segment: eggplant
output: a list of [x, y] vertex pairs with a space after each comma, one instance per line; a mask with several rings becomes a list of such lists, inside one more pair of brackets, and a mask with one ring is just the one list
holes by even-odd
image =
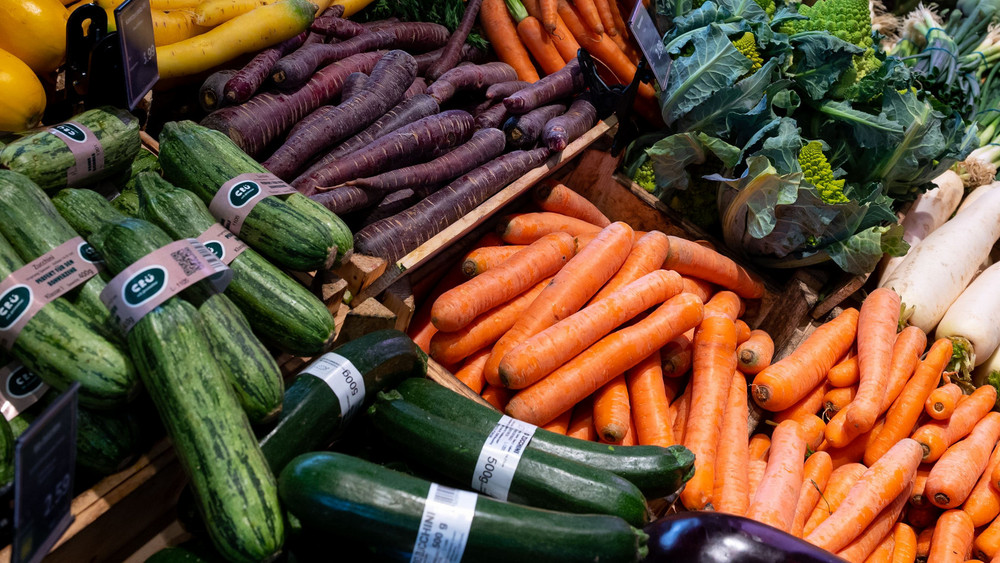
[[666, 516], [646, 526], [644, 531], [649, 535], [647, 563], [675, 563], [681, 561], [695, 563], [845, 563], [844, 559], [771, 526], [743, 517], [720, 513], [719, 512], [682, 512]]

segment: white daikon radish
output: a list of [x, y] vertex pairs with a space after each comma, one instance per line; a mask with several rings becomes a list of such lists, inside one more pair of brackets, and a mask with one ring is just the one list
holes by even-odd
[[966, 374], [970, 373], [973, 367], [984, 363], [1000, 346], [1000, 263], [986, 269], [968, 286], [947, 310], [936, 328], [936, 338], [950, 338], [953, 343], [953, 366]]
[[[904, 229], [903, 238], [910, 246], [908, 253], [921, 241], [946, 222], [959, 205], [964, 193], [963, 181], [953, 170], [948, 170], [932, 181], [938, 186], [918, 196], [901, 223]], [[887, 257], [880, 279], [880, 283], [885, 281], [907, 256]]]
[[[972, 380], [973, 384], [977, 387], [987, 384], [994, 384], [994, 386], [1000, 385], [1000, 346], [994, 353], [975, 369]], [[995, 373], [998, 375], [993, 376], [993, 382], [990, 381], [990, 374]]]
[[962, 201], [958, 209], [959, 213], [968, 207], [985, 194], [999, 186], [1000, 184], [995, 183], [983, 185], [978, 187], [969, 193]]
[[980, 198], [978, 202], [960, 213], [925, 238], [921, 243], [911, 250], [905, 259], [880, 286], [893, 289], [901, 296], [904, 312], [911, 324], [930, 334], [948, 308], [962, 292], [974, 276], [979, 266], [988, 256], [991, 248], [1000, 236], [1000, 190], [993, 190]]

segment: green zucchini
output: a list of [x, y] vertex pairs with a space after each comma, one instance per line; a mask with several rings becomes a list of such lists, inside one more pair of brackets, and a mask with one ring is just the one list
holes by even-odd
[[[109, 340], [99, 334], [89, 320], [64, 298], [57, 298], [43, 307], [24, 327], [15, 341], [10, 354], [55, 389], [66, 390], [74, 381], [80, 383], [79, 401], [82, 406], [100, 409], [120, 407], [130, 401], [139, 392], [139, 379], [129, 357]], [[4, 279], [24, 264], [6, 239], [0, 236], [0, 279]]]
[[23, 415], [22, 413], [8, 421], [14, 437], [15, 439], [21, 435], [28, 427], [30, 423]]
[[[209, 345], [204, 322], [193, 305], [174, 296], [145, 316], [126, 335], [130, 351], [135, 359], [145, 387], [153, 400], [191, 483], [201, 513], [216, 549], [229, 560], [253, 562], [272, 559], [281, 548], [284, 536], [283, 520], [276, 492], [276, 483], [258, 446], [246, 416], [237, 401], [233, 391], [215, 360], [216, 355]], [[105, 226], [95, 239], [110, 271], [117, 273], [148, 253], [149, 244], [141, 234], [156, 227], [141, 229], [141, 220], [128, 219]]]
[[[422, 516], [431, 483], [354, 457], [332, 452], [316, 452], [298, 456], [280, 473], [279, 492], [285, 507], [309, 528], [339, 536], [352, 538], [404, 554], [411, 553], [422, 525]], [[467, 561], [508, 563], [529, 558], [550, 563], [596, 561], [604, 563], [639, 561], [647, 554], [647, 535], [616, 516], [568, 514], [501, 502], [479, 494], [462, 558]]]
[[[269, 262], [254, 250], [248, 248], [230, 263], [234, 276], [225, 293], [243, 312], [253, 329], [262, 339], [283, 351], [299, 356], [314, 356], [326, 349], [332, 340], [335, 328], [333, 318], [326, 306], [307, 289]], [[203, 202], [191, 192], [175, 187], [155, 174], [143, 173], [129, 183], [140, 199], [138, 216], [156, 224], [174, 238], [196, 238], [216, 223]]]
[[[343, 221], [321, 206], [317, 206], [302, 194], [294, 193], [286, 196], [274, 196], [263, 198], [246, 217], [239, 235], [247, 244], [276, 264], [292, 270], [305, 271], [325, 269], [346, 259], [353, 250], [353, 236]], [[244, 153], [224, 134], [187, 121], [166, 123], [160, 137], [159, 161], [166, 179], [175, 185], [193, 191], [208, 206], [223, 183], [241, 174], [268, 172], [262, 166]]]
[[134, 189], [125, 188], [115, 198], [110, 201], [111, 206], [127, 216], [138, 217], [138, 212], [139, 200], [138, 195]]
[[[673, 446], [666, 448], [655, 446], [617, 446], [580, 440], [544, 430], [539, 427], [526, 450], [537, 450], [606, 470], [616, 474], [633, 483], [649, 498], [658, 498], [670, 495], [678, 491], [693, 473], [694, 455], [682, 446]], [[465, 398], [431, 381], [422, 379], [410, 379], [401, 383], [397, 389], [404, 399], [435, 415], [453, 422], [461, 423], [478, 432], [489, 432], [501, 418], [500, 413]]]
[[[319, 377], [301, 372], [285, 393], [283, 412], [275, 427], [260, 440], [261, 447], [271, 467], [277, 473], [296, 455], [328, 447], [343, 428], [343, 423], [340, 402], [328, 384]], [[427, 367], [427, 357], [404, 332], [389, 329], [372, 332], [348, 342], [333, 351], [347, 359], [363, 374], [366, 403], [370, 403], [379, 391], [393, 387], [405, 378], [425, 376]]]
[[[67, 170], [76, 164], [75, 158], [65, 141], [44, 129], [16, 140], [0, 150], [0, 165], [28, 176], [42, 189], [48, 191], [67, 187]], [[85, 111], [71, 119], [89, 128], [100, 142], [103, 149], [104, 168], [87, 177], [84, 184], [91, 184], [128, 170], [141, 147], [139, 132], [139, 121], [129, 113], [120, 109], [106, 106]]]
[[[511, 481], [507, 500], [514, 503], [566, 512], [617, 515], [631, 524], [640, 527], [648, 523], [649, 510], [641, 493], [633, 484], [610, 472], [533, 449], [525, 449]], [[490, 432], [471, 429], [466, 425], [442, 419], [404, 400], [398, 392], [390, 391], [380, 394], [368, 412], [370, 418], [383, 437], [406, 455], [440, 475], [467, 488], [476, 481], [477, 460]]]
[[160, 169], [159, 163], [157, 155], [146, 149], [141, 149], [137, 155], [133, 160], [130, 167], [129, 179], [136, 177], [138, 174], [149, 171], [159, 173]]
[[107, 200], [95, 191], [84, 189], [65, 189], [58, 192], [52, 199], [53, 204], [60, 214], [77, 233], [93, 244], [92, 238], [101, 227], [108, 223], [126, 219], [128, 215], [108, 204]]
[[10, 423], [2, 416], [0, 416], [0, 489], [13, 481], [14, 475], [14, 442], [15, 440]]

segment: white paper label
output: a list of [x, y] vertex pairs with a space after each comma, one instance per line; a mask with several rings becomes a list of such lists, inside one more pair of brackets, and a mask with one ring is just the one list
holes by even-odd
[[530, 441], [537, 427], [504, 415], [487, 437], [480, 453], [472, 480], [472, 488], [492, 497], [506, 501], [514, 474], [525, 448]]
[[410, 562], [415, 563], [457, 563], [461, 561], [467, 541], [478, 497], [476, 493], [451, 488], [431, 483]]
[[342, 418], [345, 423], [349, 420], [362, 408], [365, 396], [365, 387], [362, 374], [347, 358], [331, 352], [325, 354], [305, 368], [301, 373], [308, 373], [323, 380], [328, 385], [338, 398], [340, 405]]

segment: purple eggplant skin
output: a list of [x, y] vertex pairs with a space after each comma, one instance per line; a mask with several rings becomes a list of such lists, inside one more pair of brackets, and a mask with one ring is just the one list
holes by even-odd
[[648, 546], [649, 552], [644, 563], [845, 563], [844, 559], [771, 526], [743, 517], [715, 512], [703, 511], [699, 512], [682, 512], [666, 516], [646, 526], [644, 530], [649, 536]]

